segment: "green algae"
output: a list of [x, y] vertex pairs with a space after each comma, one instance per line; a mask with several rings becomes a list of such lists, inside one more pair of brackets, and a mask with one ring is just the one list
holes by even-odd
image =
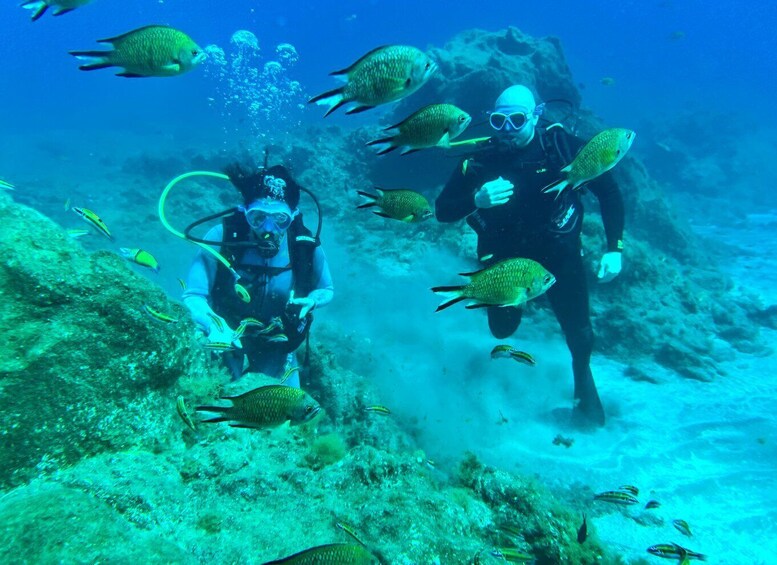
[[315, 438], [310, 442], [309, 447], [310, 450], [305, 459], [306, 464], [315, 470], [334, 464], [341, 460], [347, 452], [347, 445], [341, 436], [336, 433], [328, 433]]

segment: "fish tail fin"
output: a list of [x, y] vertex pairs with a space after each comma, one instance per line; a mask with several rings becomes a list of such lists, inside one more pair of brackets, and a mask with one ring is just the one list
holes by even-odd
[[[206, 405], [196, 406], [195, 409], [197, 411], [218, 413], [225, 414], [231, 410], [231, 407], [216, 406]], [[204, 422], [216, 422], [228, 420], [231, 418], [222, 417], [219, 417], [208, 420], [204, 420]]]
[[542, 193], [546, 194], [555, 192], [556, 194], [555, 198], [557, 199], [570, 184], [567, 179], [560, 179], [546, 186], [542, 189]]
[[357, 194], [371, 200], [367, 202], [356, 207], [358, 209], [366, 208], [370, 207], [377, 206], [377, 202], [376, 202], [379, 197], [376, 195], [362, 191], [357, 190]]
[[379, 152], [378, 150], [377, 155], [383, 155], [397, 149], [398, 146], [394, 144], [394, 138], [393, 136], [370, 141], [365, 145], [372, 146], [382, 145], [386, 147], [379, 147]]
[[69, 53], [80, 60], [93, 61], [79, 67], [80, 70], [88, 71], [102, 69], [114, 66], [112, 63], [108, 62], [107, 55], [111, 52], [107, 51], [70, 51]]
[[29, 0], [22, 3], [21, 7], [32, 10], [33, 12], [31, 17], [31, 21], [36, 21], [43, 16], [49, 7], [43, 0]]
[[443, 310], [465, 299], [463, 292], [465, 286], [440, 286], [431, 288], [432, 292], [440, 295], [444, 298], [448, 299], [440, 304], [435, 311], [438, 312]]
[[360, 113], [374, 108], [376, 106], [364, 105], [359, 105], [346, 111], [346, 114], [351, 114]]
[[217, 423], [230, 421], [231, 419], [227, 417], [216, 417], [204, 420], [200, 420], [201, 423]]
[[324, 118], [349, 101], [344, 98], [344, 88], [340, 88], [334, 89], [315, 96], [308, 101], [308, 103], [313, 103], [320, 105], [329, 106], [324, 116]]

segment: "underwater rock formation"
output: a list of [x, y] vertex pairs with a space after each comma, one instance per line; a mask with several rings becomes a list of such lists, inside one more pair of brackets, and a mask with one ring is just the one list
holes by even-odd
[[[180, 376], [203, 365], [205, 356], [192, 346], [193, 327], [181, 307], [171, 303], [157, 286], [133, 272], [126, 260], [111, 252], [88, 253], [59, 226], [32, 209], [14, 203], [6, 194], [0, 194], [0, 250], [5, 258], [0, 266], [0, 309], [3, 313], [0, 323], [4, 337], [0, 359], [0, 395], [3, 407], [0, 423], [3, 438], [0, 447], [0, 485], [15, 485], [39, 473], [103, 451], [142, 446], [149, 448], [163, 441], [171, 414], [170, 388]], [[165, 325], [151, 319], [142, 311], [145, 304], [181, 319], [178, 323]]]

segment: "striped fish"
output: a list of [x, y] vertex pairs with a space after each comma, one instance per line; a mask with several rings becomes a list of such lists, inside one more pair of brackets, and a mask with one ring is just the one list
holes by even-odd
[[606, 492], [599, 493], [594, 496], [594, 500], [598, 500], [616, 504], [627, 505], [638, 504], [639, 502], [636, 497], [629, 493], [621, 491], [604, 491]]
[[75, 213], [96, 230], [112, 241], [113, 237], [104, 221], [95, 213], [89, 209], [77, 207], [72, 207], [72, 209]]

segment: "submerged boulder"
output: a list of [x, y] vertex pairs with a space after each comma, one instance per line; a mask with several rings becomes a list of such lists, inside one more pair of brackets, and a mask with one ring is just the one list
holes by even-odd
[[[170, 302], [161, 289], [133, 271], [128, 262], [115, 253], [104, 251], [89, 253], [51, 220], [32, 209], [14, 203], [7, 195], [0, 194], [0, 251], [4, 259], [0, 265], [0, 327], [5, 338], [0, 346], [0, 387], [2, 442], [0, 446], [0, 485], [14, 485], [37, 473], [102, 451], [124, 449], [137, 445], [151, 446], [164, 440], [167, 420], [174, 416], [172, 387], [179, 377], [204, 364], [205, 356], [192, 348], [193, 328], [181, 306]], [[151, 319], [143, 310], [145, 305], [178, 318], [178, 323], [164, 324]]]

